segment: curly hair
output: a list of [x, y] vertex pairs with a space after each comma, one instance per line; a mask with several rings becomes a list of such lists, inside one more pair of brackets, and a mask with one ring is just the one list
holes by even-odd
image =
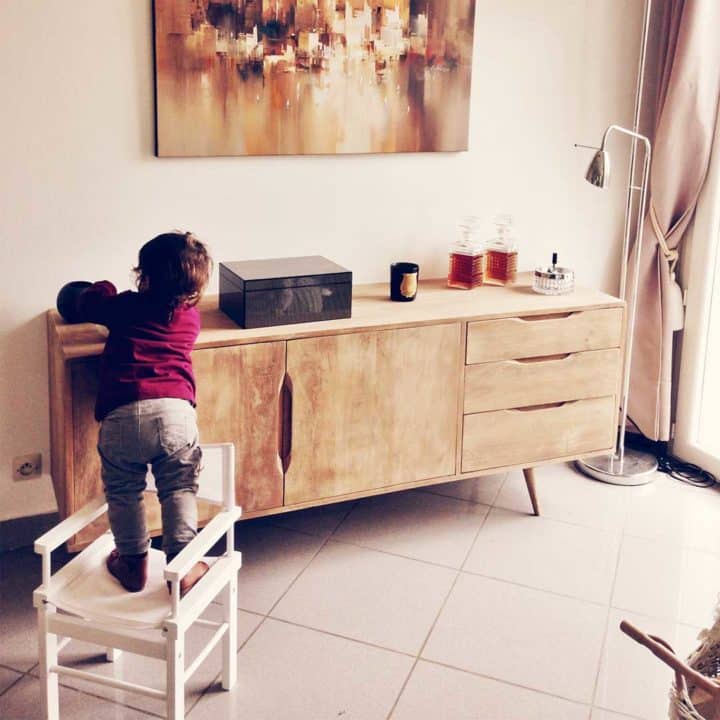
[[160, 304], [167, 308], [169, 322], [178, 307], [192, 307], [198, 303], [209, 281], [212, 265], [212, 260], [205, 245], [190, 232], [173, 231], [156, 236], [140, 248], [137, 266], [133, 268], [136, 276], [138, 290], [142, 293], [147, 293]]

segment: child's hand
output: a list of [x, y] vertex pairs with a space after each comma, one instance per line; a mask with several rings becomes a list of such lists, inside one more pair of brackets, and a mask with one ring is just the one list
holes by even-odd
[[78, 310], [78, 298], [83, 291], [92, 285], [92, 282], [82, 281], [73, 281], [64, 285], [60, 290], [57, 296], [56, 305], [58, 311], [65, 321], [69, 323], [80, 322]]

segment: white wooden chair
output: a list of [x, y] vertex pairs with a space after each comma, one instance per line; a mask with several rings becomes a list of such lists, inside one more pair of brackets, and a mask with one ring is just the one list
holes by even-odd
[[[44, 717], [48, 720], [59, 720], [58, 678], [63, 675], [166, 700], [168, 719], [180, 720], [184, 717], [184, 684], [221, 640], [223, 656], [222, 687], [229, 691], [237, 679], [237, 578], [242, 555], [234, 549], [234, 524], [241, 516], [241, 509], [235, 505], [234, 476], [234, 448], [232, 444], [203, 445], [203, 469], [200, 475], [198, 497], [221, 503], [222, 508], [184, 549], [166, 567], [164, 552], [149, 550], [149, 577], [145, 589], [138, 593], [127, 593], [107, 571], [104, 561], [114, 546], [113, 536], [108, 530], [56, 573], [51, 575], [51, 552], [107, 510], [104, 498], [96, 498], [35, 541], [35, 551], [42, 555], [42, 585], [34, 591], [33, 601], [38, 612], [40, 668]], [[107, 661], [116, 660], [121, 650], [166, 661], [166, 690], [161, 690], [60, 665], [58, 651], [72, 639], [98, 644], [107, 649]], [[180, 580], [224, 534], [226, 538], [226, 553], [218, 558], [205, 558], [211, 568], [184, 597], [180, 597]], [[193, 624], [216, 629], [208, 643], [188, 666], [185, 659], [185, 634]], [[221, 591], [223, 595], [223, 622], [213, 622], [199, 617]], [[149, 475], [149, 490], [155, 487]]]

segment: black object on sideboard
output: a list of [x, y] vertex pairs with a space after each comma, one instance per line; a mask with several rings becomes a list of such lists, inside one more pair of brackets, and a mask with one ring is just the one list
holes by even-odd
[[321, 256], [305, 256], [299, 257], [231, 262], [221, 262], [219, 268], [219, 308], [243, 328], [251, 328], [345, 318], [351, 317], [352, 285], [352, 272]]

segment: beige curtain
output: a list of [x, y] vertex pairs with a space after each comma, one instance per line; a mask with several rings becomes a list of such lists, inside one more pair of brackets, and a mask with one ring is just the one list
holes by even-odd
[[720, 0], [666, 0], [662, 29], [664, 34], [660, 55], [660, 66], [653, 153], [650, 175], [650, 197], [642, 242], [637, 314], [631, 370], [629, 416], [644, 434], [654, 440], [669, 440], [670, 423], [673, 333], [683, 327], [682, 291], [674, 278], [679, 246], [692, 216], [708, 169], [720, 93]]

